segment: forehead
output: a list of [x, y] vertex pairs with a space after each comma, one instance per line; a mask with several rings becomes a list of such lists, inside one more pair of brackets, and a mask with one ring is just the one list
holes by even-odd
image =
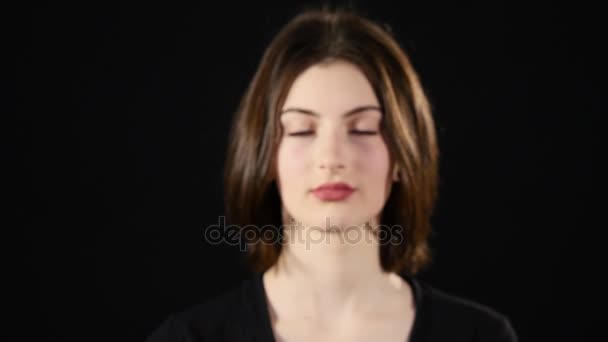
[[324, 115], [338, 115], [355, 107], [372, 105], [379, 106], [379, 102], [374, 93], [372, 86], [362, 71], [354, 64], [344, 61], [335, 61], [328, 64], [315, 64], [304, 71], [294, 80], [283, 105], [283, 109], [290, 107], [303, 107]]

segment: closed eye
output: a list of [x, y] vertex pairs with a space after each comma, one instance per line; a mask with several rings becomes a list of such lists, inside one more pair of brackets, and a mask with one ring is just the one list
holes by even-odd
[[303, 136], [310, 135], [314, 132], [312, 131], [303, 131], [299, 132], [296, 132], [288, 134], [288, 136]]
[[[371, 131], [355, 130], [351, 130], [350, 133], [357, 135], [376, 135], [379, 133], [376, 131]], [[313, 131], [301, 131], [299, 132], [289, 133], [288, 136], [307, 136], [311, 135], [315, 132]]]
[[375, 131], [369, 131], [355, 130], [351, 130], [350, 132], [357, 135], [375, 135], [379, 133]]

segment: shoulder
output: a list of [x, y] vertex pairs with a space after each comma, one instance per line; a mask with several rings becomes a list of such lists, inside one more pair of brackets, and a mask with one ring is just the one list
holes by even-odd
[[440, 290], [428, 284], [418, 281], [418, 285], [420, 293], [422, 322], [429, 334], [435, 334], [439, 331], [442, 336], [463, 336], [462, 340], [485, 341], [514, 342], [519, 340], [510, 320], [506, 315], [490, 307], [475, 301]]
[[222, 292], [218, 295], [205, 300], [182, 311], [170, 314], [148, 335], [146, 342], [164, 342], [173, 341], [194, 342], [224, 340], [231, 340], [235, 331], [237, 322], [242, 323], [250, 317], [254, 299], [252, 279], [245, 279], [235, 286]]

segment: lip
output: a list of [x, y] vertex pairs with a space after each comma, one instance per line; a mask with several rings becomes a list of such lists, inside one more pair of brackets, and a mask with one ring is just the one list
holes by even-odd
[[316, 188], [312, 191], [315, 196], [324, 201], [338, 201], [343, 200], [349, 197], [355, 190], [355, 189], [346, 183], [340, 182], [334, 183], [327, 183], [320, 186]]

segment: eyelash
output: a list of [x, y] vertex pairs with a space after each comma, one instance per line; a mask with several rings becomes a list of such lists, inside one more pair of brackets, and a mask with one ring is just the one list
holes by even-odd
[[[376, 135], [379, 133], [375, 131], [365, 131], [355, 130], [351, 130], [350, 133], [352, 133], [356, 135], [371, 136]], [[288, 136], [292, 136], [296, 137], [301, 136], [307, 136], [311, 135], [314, 131], [304, 131], [300, 132], [297, 132], [288, 134]]]

